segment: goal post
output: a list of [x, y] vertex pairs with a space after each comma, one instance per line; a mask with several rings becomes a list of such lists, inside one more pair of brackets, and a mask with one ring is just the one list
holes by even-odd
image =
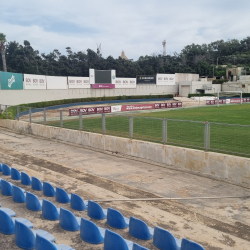
[[242, 105], [242, 91], [219, 91], [217, 94], [217, 106], [218, 108], [220, 104], [219, 100], [222, 99], [240, 99], [235, 101], [237, 102], [233, 102], [235, 103], [240, 103], [238, 104]]

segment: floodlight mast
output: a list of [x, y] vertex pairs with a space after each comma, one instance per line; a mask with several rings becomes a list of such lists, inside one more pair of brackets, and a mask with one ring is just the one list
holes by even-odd
[[163, 56], [166, 56], [166, 41], [165, 39], [162, 43], [163, 47]]

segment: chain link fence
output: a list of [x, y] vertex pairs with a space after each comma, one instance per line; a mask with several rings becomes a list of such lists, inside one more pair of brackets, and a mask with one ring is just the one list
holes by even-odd
[[173, 119], [144, 117], [133, 114], [107, 113], [108, 114], [92, 114], [84, 115], [80, 112], [78, 116], [69, 116], [69, 109], [58, 109], [34, 108], [19, 106], [11, 106], [1, 105], [0, 110], [3, 118], [16, 119], [22, 121], [35, 123], [71, 129], [112, 135], [155, 142], [164, 144], [175, 145], [208, 151], [220, 152], [225, 153], [250, 157], [250, 149], [249, 145], [250, 137], [250, 125], [225, 124], [212, 122], [207, 122], [180, 120]]

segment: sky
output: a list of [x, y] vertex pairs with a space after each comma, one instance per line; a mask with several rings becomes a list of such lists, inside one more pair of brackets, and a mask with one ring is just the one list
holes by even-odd
[[244, 0], [233, 1], [229, 0], [142, 0], [70, 0], [8, 0], [1, 4], [0, 11], [0, 33], [4, 33], [8, 41], [15, 41], [23, 45], [23, 40], [28, 40], [33, 48], [41, 53], [48, 54], [57, 48], [62, 54], [66, 53], [65, 47], [71, 47], [73, 52], [84, 51], [88, 49], [97, 50], [97, 45], [101, 44], [103, 58], [110, 56], [118, 58], [123, 50], [129, 59], [137, 60], [141, 56], [163, 53], [162, 41], [166, 39], [166, 48], [167, 54], [171, 55], [175, 52], [179, 53], [185, 46], [193, 43], [198, 44], [208, 43], [219, 40], [237, 39], [241, 40], [250, 35], [248, 26], [250, 22], [250, 1]]

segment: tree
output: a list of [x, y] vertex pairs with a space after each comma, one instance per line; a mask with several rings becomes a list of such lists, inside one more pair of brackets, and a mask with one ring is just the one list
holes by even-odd
[[6, 73], [7, 69], [6, 62], [5, 53], [5, 49], [6, 35], [5, 35], [2, 33], [0, 33], [0, 49], [2, 56], [3, 69]]

